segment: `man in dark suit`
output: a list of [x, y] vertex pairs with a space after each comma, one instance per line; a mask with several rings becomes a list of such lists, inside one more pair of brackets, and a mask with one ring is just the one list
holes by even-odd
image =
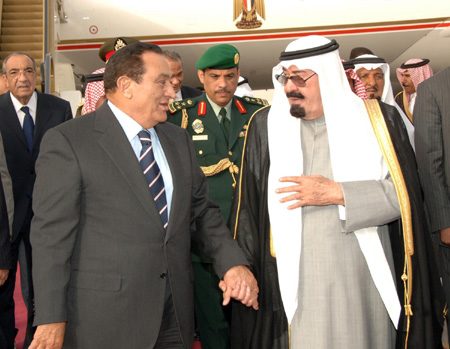
[[[9, 212], [13, 213], [12, 208], [8, 203], [7, 197], [12, 198], [12, 191], [11, 180], [6, 165], [2, 139], [0, 135], [0, 213], [0, 295], [4, 285], [8, 278], [11, 269], [13, 269], [11, 254], [10, 223]], [[14, 324], [14, 318], [7, 317], [15, 314], [6, 311], [11, 307], [11, 303], [10, 303], [5, 300], [0, 298], [0, 314], [7, 312], [7, 316], [0, 316], [0, 347], [9, 349], [14, 342], [16, 331]]]
[[430, 229], [434, 234], [439, 244], [441, 273], [447, 301], [450, 302], [450, 178], [450, 66], [418, 85], [414, 114], [416, 153], [417, 163], [430, 225]]
[[37, 167], [37, 180], [34, 193], [35, 214], [32, 225], [33, 263], [35, 279], [36, 324], [38, 326], [31, 348], [60, 348], [64, 342], [64, 348], [150, 348], [191, 348], [194, 334], [193, 307], [193, 273], [190, 258], [191, 239], [195, 240], [213, 260], [216, 273], [224, 279], [220, 283], [226, 305], [231, 296], [256, 309], [258, 288], [254, 277], [245, 266], [246, 261], [220, 215], [217, 207], [209, 200], [206, 180], [196, 161], [194, 148], [189, 135], [179, 127], [165, 122], [168, 102], [174, 95], [170, 80], [171, 72], [160, 47], [151, 44], [138, 42], [124, 47], [112, 56], [106, 68], [104, 79], [107, 102], [94, 112], [50, 130], [43, 140]]
[[[33, 187], [35, 179], [34, 166], [37, 158], [42, 137], [47, 130], [67, 120], [72, 118], [71, 108], [68, 102], [54, 96], [42, 94], [35, 90], [36, 80], [36, 65], [33, 58], [22, 52], [15, 52], [3, 60], [3, 76], [10, 92], [0, 95], [0, 130], [3, 140], [8, 169], [12, 179], [14, 202], [14, 215], [12, 229], [12, 261], [13, 267], [1, 293], [0, 298], [12, 305], [1, 315], [14, 319], [14, 309], [13, 296], [17, 263], [20, 258], [22, 281], [22, 291], [25, 303], [28, 309], [28, 317], [27, 336], [25, 340], [25, 345], [29, 344], [32, 337], [33, 297], [31, 269], [31, 247], [29, 239], [31, 218], [33, 214], [31, 204]], [[19, 247], [23, 243], [25, 253], [19, 255]]]
[[202, 95], [203, 92], [195, 88], [189, 87], [183, 85], [184, 75], [183, 65], [182, 62], [181, 57], [176, 51], [165, 50], [164, 54], [169, 64], [172, 74], [171, 80], [170, 81], [174, 90], [176, 96], [175, 96], [174, 100], [177, 101], [188, 98], [193, 98]]

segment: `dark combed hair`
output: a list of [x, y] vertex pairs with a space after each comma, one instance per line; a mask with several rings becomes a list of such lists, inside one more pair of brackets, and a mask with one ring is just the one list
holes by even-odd
[[142, 55], [147, 52], [152, 52], [158, 54], [163, 55], [163, 52], [159, 46], [154, 44], [139, 42], [135, 42], [122, 48], [113, 54], [107, 63], [104, 75], [104, 84], [105, 92], [113, 92], [117, 86], [117, 80], [122, 76], [127, 76], [138, 84], [141, 82], [143, 74], [145, 74], [145, 67], [142, 59]]

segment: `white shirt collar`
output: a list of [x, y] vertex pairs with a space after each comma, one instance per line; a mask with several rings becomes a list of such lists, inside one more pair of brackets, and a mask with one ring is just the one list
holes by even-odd
[[[37, 107], [37, 95], [36, 91], [34, 91], [30, 99], [26, 105], [27, 106], [29, 107], [31, 116], [35, 116], [36, 115]], [[24, 105], [20, 102], [18, 101], [16, 97], [14, 97], [11, 92], [10, 94], [11, 100], [15, 110], [17, 114]]]
[[176, 93], [175, 101], [181, 101], [183, 99], [181, 91], [181, 87], [180, 90], [177, 92]]
[[[108, 99], [108, 105], [119, 122], [123, 129], [128, 140], [131, 142], [132, 140], [143, 128], [140, 124], [118, 108]], [[152, 133], [153, 128], [148, 130]]]

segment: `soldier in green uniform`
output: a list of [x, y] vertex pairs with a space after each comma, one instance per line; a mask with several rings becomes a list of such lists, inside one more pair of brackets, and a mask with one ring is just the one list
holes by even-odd
[[[235, 184], [238, 179], [243, 147], [249, 119], [258, 110], [268, 104], [266, 100], [255, 98], [234, 96], [240, 74], [238, 65], [240, 58], [238, 50], [230, 45], [222, 44], [211, 47], [201, 56], [196, 65], [199, 78], [204, 86], [205, 93], [199, 97], [186, 99], [169, 104], [168, 121], [178, 125], [187, 130], [191, 136], [196, 150], [198, 162], [206, 176], [209, 184], [211, 200], [220, 207], [223, 218], [227, 221], [229, 216]], [[195, 311], [203, 349], [230, 349], [228, 310], [222, 306], [222, 291], [218, 288], [219, 280], [213, 270], [211, 261], [199, 252], [197, 246], [192, 245], [192, 256], [195, 278]]]

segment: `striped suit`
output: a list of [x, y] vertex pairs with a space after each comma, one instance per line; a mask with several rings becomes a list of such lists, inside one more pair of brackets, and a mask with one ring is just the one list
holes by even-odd
[[[424, 193], [425, 202], [431, 231], [437, 233], [446, 228], [450, 228], [450, 98], [450, 66], [418, 85], [417, 96], [414, 113], [416, 155], [421, 183]], [[450, 246], [441, 242], [439, 233], [434, 236], [439, 242], [441, 273], [448, 303], [450, 299]]]

